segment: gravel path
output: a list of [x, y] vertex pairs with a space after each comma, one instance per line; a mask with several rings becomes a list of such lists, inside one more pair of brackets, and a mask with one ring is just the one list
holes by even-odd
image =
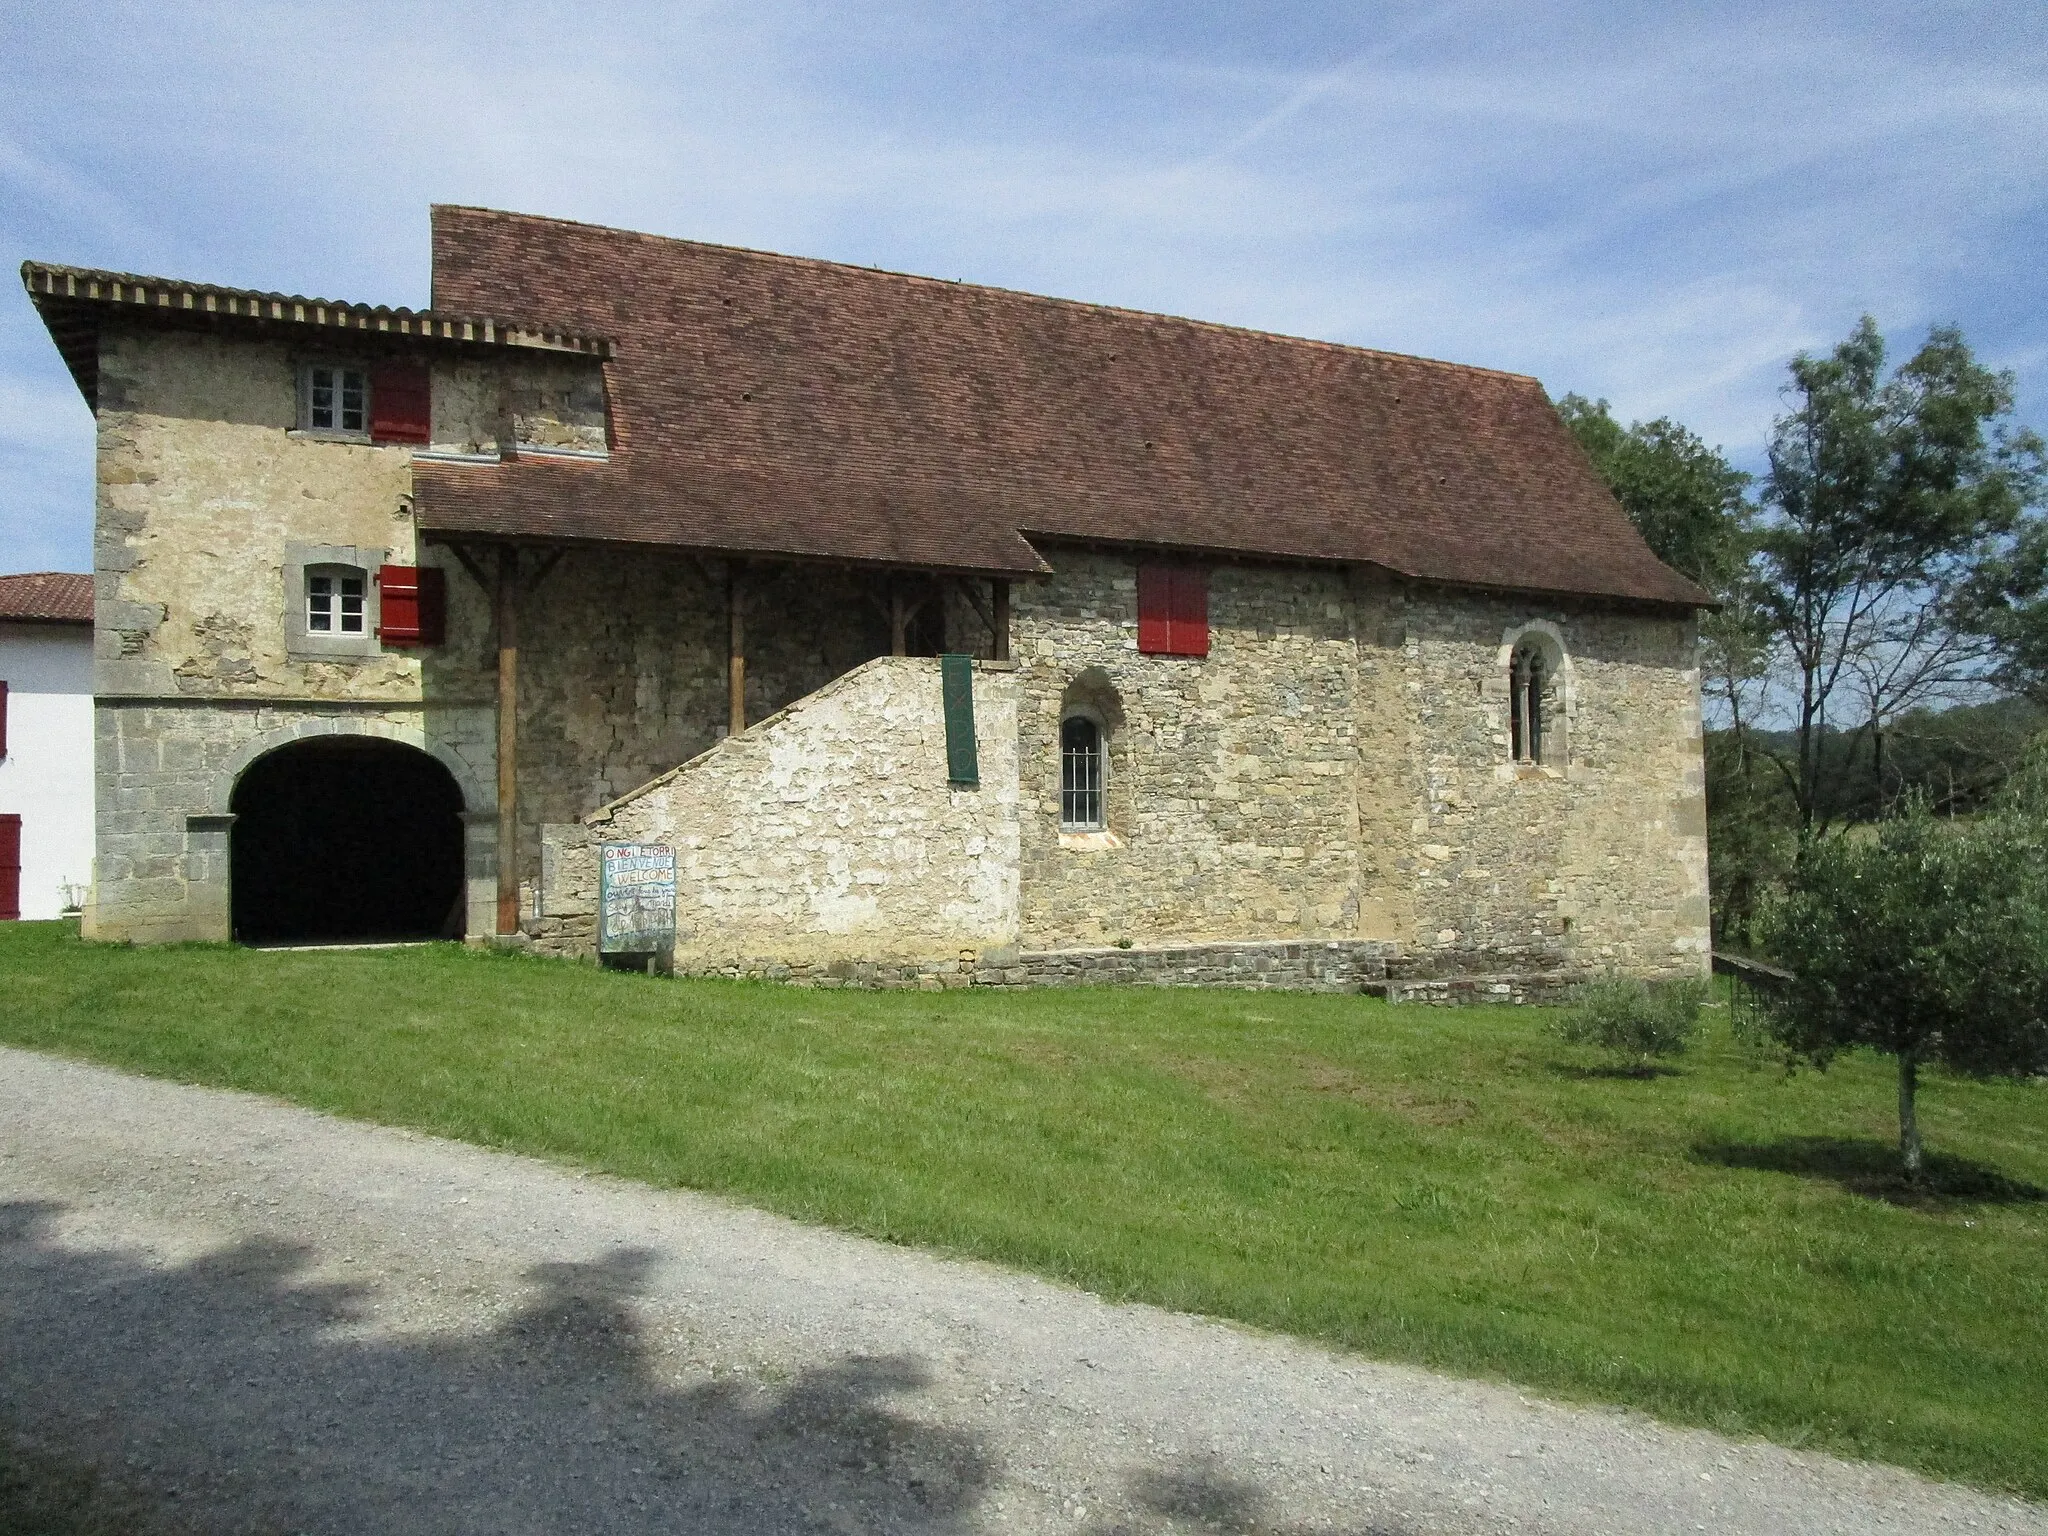
[[1027, 1277], [814, 1229], [704, 1196], [664, 1191], [233, 1095], [0, 1049], [0, 1403], [37, 1454], [95, 1466], [156, 1509], [167, 1529], [354, 1532], [933, 1531], [1440, 1533], [2048, 1531], [2048, 1510], [1867, 1466], [1666, 1428], [1629, 1414], [1571, 1408], [1140, 1306], [1113, 1305]]

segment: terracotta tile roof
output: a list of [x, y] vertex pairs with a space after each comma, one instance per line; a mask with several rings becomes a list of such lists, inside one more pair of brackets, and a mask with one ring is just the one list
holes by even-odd
[[387, 341], [472, 348], [521, 347], [607, 356], [610, 343], [598, 336], [568, 335], [490, 314], [451, 314], [220, 286], [137, 274], [24, 261], [21, 279], [89, 406], [97, 409], [99, 326], [109, 315], [133, 322], [189, 328], [240, 329], [311, 328], [350, 332]]
[[86, 574], [45, 572], [0, 575], [0, 621], [92, 625], [94, 616], [92, 576]]
[[1424, 580], [1696, 605], [1707, 595], [1656, 560], [1603, 486], [1533, 378], [1100, 306], [486, 210], [439, 206], [432, 215], [435, 307], [507, 311], [616, 342], [606, 369], [617, 444], [607, 464], [420, 465], [416, 473], [423, 526], [444, 531], [618, 539], [988, 571], [1040, 570], [1034, 535], [1234, 554], [1369, 563]]

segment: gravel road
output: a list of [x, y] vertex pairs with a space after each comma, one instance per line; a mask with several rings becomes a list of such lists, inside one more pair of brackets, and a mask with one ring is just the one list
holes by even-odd
[[32, 1455], [100, 1468], [168, 1530], [354, 1532], [952, 1531], [1382, 1533], [1544, 1532], [2048, 1532], [2048, 1510], [1863, 1465], [1663, 1427], [1632, 1414], [1549, 1405], [1509, 1390], [1346, 1357], [1277, 1336], [1096, 1298], [1018, 1275], [819, 1230], [700, 1195], [662, 1191], [404, 1132], [353, 1124], [250, 1096], [174, 1085], [0, 1049], [0, 1406]]

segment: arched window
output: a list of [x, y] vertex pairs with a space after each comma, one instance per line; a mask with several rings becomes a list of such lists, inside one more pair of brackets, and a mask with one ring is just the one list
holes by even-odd
[[1524, 644], [1514, 651], [1510, 671], [1510, 727], [1511, 755], [1514, 761], [1540, 765], [1544, 760], [1544, 714], [1545, 662], [1542, 652], [1533, 644]]
[[1099, 723], [1086, 715], [1070, 715], [1061, 722], [1061, 830], [1066, 831], [1099, 831], [1105, 828], [1104, 811], [1105, 756], [1103, 731]]

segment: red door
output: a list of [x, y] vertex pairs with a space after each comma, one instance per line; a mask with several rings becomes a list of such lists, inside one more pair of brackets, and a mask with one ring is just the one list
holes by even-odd
[[19, 895], [20, 885], [20, 816], [15, 814], [0, 815], [0, 920], [17, 920], [20, 915]]

